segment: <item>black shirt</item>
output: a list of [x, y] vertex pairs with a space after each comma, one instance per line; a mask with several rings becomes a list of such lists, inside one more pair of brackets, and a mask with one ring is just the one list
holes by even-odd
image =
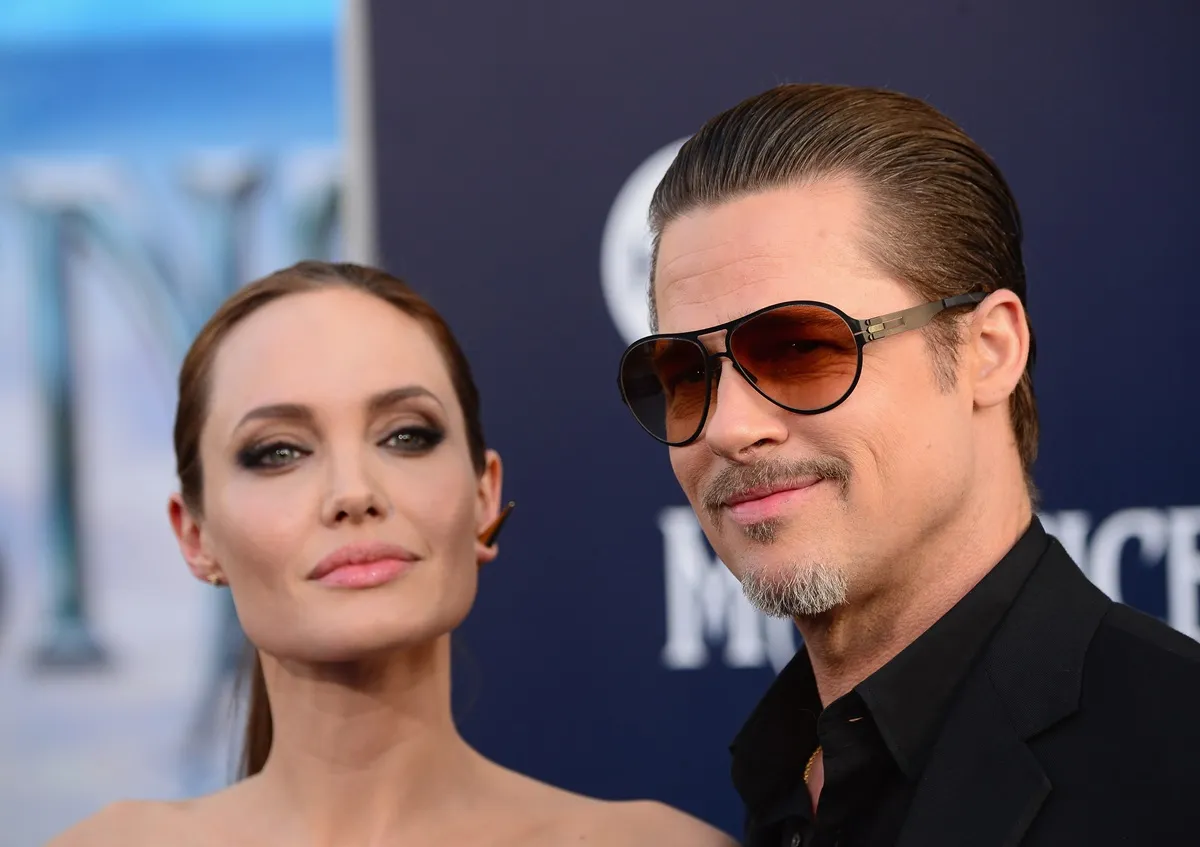
[[[1007, 555], [956, 605], [908, 647], [854, 689], [822, 709], [807, 649], [802, 648], [776, 679], [732, 744], [732, 780], [747, 807], [745, 847], [860, 847], [895, 844], [906, 816], [913, 792], [956, 691], [1049, 544], [1049, 538], [1036, 518]], [[815, 821], [802, 771], [818, 744], [822, 747], [825, 776]]]

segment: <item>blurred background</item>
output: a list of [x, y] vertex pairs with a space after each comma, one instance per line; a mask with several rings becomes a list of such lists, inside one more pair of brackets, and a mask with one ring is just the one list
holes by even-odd
[[223, 296], [254, 277], [304, 257], [372, 260], [407, 278], [445, 313], [475, 365], [489, 441], [505, 455], [507, 493], [520, 503], [459, 640], [459, 722], [470, 742], [505, 765], [598, 797], [657, 797], [737, 833], [741, 810], [728, 780], [728, 741], [797, 645], [792, 625], [755, 614], [701, 536], [660, 447], [642, 433], [619, 402], [613, 378], [622, 347], [646, 331], [647, 201], [679, 143], [710, 116], [780, 81], [876, 84], [925, 98], [959, 122], [1000, 162], [1023, 209], [1043, 436], [1036, 476], [1044, 496], [1042, 519], [1102, 589], [1200, 638], [1199, 355], [1189, 321], [1199, 313], [1195, 198], [1200, 195], [1196, 36], [1200, 7], [1191, 2], [917, 0], [732, 4], [708, 0], [409, 4], [366, 0], [2, 0], [0, 10], [0, 827], [5, 847], [35, 845], [114, 799], [194, 796], [226, 783], [236, 757], [237, 700], [229, 682], [242, 642], [227, 598], [188, 576], [166, 524], [166, 498], [175, 486], [171, 437], [176, 369], [191, 338]]
[[228, 674], [239, 645], [226, 593], [209, 590], [187, 574], [166, 521], [166, 498], [175, 486], [171, 437], [177, 368], [192, 337], [218, 302], [241, 283], [302, 257], [327, 257], [339, 252], [341, 165], [336, 59], [340, 16], [336, 0], [141, 2], [137, 0], [5, 0], [0, 5], [0, 471], [0, 822], [0, 844], [32, 846], [119, 796], [173, 797], [211, 790], [228, 780], [233, 749]]

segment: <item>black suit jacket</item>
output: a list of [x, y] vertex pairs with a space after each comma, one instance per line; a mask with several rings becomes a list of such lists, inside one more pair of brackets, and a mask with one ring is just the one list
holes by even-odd
[[1110, 600], [1086, 578], [1057, 541], [1053, 539], [954, 700], [918, 784], [897, 847], [1102, 847], [1200, 844], [1200, 645], [1151, 617]]

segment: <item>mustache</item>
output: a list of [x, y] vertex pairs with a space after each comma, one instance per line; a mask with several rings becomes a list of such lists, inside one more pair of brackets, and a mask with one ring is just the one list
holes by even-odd
[[850, 481], [852, 468], [846, 460], [831, 455], [809, 459], [791, 460], [776, 459], [759, 461], [749, 465], [730, 465], [722, 469], [705, 488], [701, 495], [701, 507], [715, 519], [726, 501], [748, 489], [767, 486], [784, 485], [816, 478], [838, 482], [844, 492]]

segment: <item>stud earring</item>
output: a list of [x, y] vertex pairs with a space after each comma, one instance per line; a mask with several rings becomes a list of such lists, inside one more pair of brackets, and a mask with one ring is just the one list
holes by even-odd
[[214, 572], [209, 574], [206, 578], [210, 585], [214, 587], [218, 587], [223, 583], [222, 579], [220, 575]]

